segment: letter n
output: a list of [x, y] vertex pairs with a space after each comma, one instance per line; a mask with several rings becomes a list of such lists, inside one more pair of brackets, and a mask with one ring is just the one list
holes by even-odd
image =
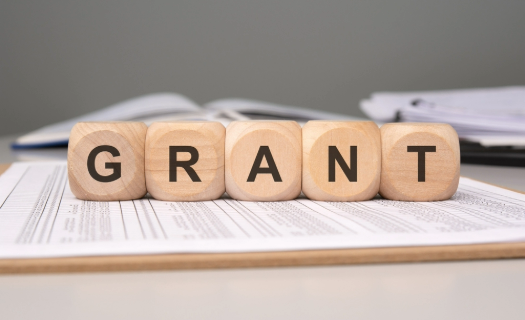
[[335, 182], [336, 180], [335, 167], [337, 162], [344, 173], [347, 179], [351, 182], [357, 182], [357, 146], [350, 146], [350, 166], [348, 166], [344, 159], [338, 150], [336, 146], [329, 146], [328, 153], [328, 182]]

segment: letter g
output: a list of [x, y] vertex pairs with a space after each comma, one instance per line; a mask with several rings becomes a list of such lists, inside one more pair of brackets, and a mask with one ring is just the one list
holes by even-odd
[[113, 169], [113, 173], [107, 176], [103, 176], [99, 174], [96, 170], [95, 165], [95, 160], [98, 154], [104, 152], [108, 152], [114, 157], [120, 156], [119, 151], [115, 147], [107, 145], [103, 145], [94, 148], [90, 153], [87, 160], [87, 165], [88, 171], [92, 178], [100, 182], [111, 182], [116, 180], [121, 177], [121, 162], [113, 162], [105, 163], [105, 169]]

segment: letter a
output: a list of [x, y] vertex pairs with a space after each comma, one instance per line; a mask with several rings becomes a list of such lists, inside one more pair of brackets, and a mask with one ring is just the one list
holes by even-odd
[[[274, 181], [275, 182], [282, 182], [282, 180], [270, 150], [268, 146], [260, 146], [248, 178], [247, 182], [254, 182], [257, 174], [264, 174], [271, 173]], [[267, 168], [260, 168], [263, 158], [265, 157], [268, 164]]]

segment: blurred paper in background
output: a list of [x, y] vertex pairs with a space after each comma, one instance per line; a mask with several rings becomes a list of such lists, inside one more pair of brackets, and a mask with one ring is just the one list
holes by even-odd
[[84, 121], [140, 121], [149, 125], [154, 122], [161, 121], [188, 121], [195, 120], [218, 121], [227, 126], [231, 121], [240, 120], [260, 119], [277, 120], [289, 119], [297, 121], [302, 125], [308, 121], [316, 119], [332, 120], [336, 119], [361, 120], [366, 119], [345, 115], [296, 107], [285, 106], [263, 102], [243, 99], [226, 99], [209, 102], [202, 107], [184, 96], [176, 93], [156, 93], [127, 100], [88, 114], [58, 123], [49, 125], [20, 137], [12, 144], [17, 160], [54, 160], [65, 159], [66, 155], [64, 150], [56, 149], [56, 147], [65, 147], [68, 143], [70, 131], [77, 122]]
[[512, 166], [525, 166], [525, 87], [521, 86], [512, 87], [469, 89], [441, 91], [407, 92], [383, 92], [373, 93], [369, 99], [361, 101], [360, 106], [362, 111], [378, 123], [399, 121], [404, 122], [426, 122], [447, 123], [453, 126], [461, 139], [461, 149], [462, 163], [488, 164]]

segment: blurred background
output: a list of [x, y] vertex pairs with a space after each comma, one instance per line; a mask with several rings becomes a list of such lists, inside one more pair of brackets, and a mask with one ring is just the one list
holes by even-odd
[[485, 1], [475, 0], [329, 1], [281, 0], [252, 1], [240, 0], [218, 1], [89, 1], [1, 1], [0, 9], [0, 135], [24, 132], [102, 108], [128, 98], [159, 91], [179, 92], [200, 104], [220, 98], [240, 97], [362, 116], [357, 103], [375, 91], [428, 90], [525, 84], [525, 1]]

